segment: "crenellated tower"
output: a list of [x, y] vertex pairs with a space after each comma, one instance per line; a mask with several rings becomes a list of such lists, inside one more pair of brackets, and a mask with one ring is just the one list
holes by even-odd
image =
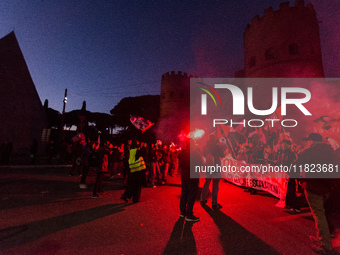
[[157, 138], [169, 142], [172, 140], [177, 140], [180, 133], [188, 128], [190, 119], [189, 113], [190, 103], [190, 78], [193, 76], [189, 76], [185, 73], [172, 71], [170, 73], [168, 72], [162, 75], [161, 84], [160, 114], [159, 122], [157, 130]]
[[246, 26], [244, 33], [244, 77], [293, 77], [324, 77], [321, 52], [319, 29], [319, 25], [313, 5], [309, 3], [306, 6], [303, 0], [297, 0], [294, 6], [290, 6], [288, 2], [281, 3], [279, 9], [274, 11], [271, 7], [266, 9], [263, 17], [256, 16], [252, 19], [251, 23]]

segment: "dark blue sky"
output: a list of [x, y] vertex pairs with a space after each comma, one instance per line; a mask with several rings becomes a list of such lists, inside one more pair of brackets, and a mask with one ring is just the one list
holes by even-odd
[[[80, 109], [85, 99], [88, 111], [108, 113], [123, 97], [151, 94], [160, 94], [161, 75], [170, 71], [181, 71], [197, 76], [224, 77], [233, 76], [235, 72], [243, 67], [243, 32], [246, 25], [257, 14], [262, 16], [265, 8], [273, 6], [274, 10], [279, 9], [279, 3], [284, 1], [270, 0], [253, 1], [247, 0], [231, 1], [127, 1], [123, 0], [119, 1], [38, 1], [0, 0], [0, 38], [14, 30], [41, 100], [43, 104], [45, 99], [49, 99], [49, 106], [61, 112], [63, 103], [64, 89], [68, 88], [68, 100], [66, 111]], [[340, 0], [312, 0], [308, 1], [314, 5], [319, 19], [325, 72], [327, 77], [339, 77], [340, 69]], [[290, 1], [291, 5], [296, 1]]]

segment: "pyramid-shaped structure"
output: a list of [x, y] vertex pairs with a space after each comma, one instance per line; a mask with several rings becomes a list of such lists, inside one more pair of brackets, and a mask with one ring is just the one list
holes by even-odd
[[[11, 32], [0, 40], [0, 144], [7, 140], [13, 143], [13, 154], [29, 154], [29, 149], [32, 143], [33, 139], [37, 139], [40, 143], [43, 129], [47, 127], [47, 119], [41, 101], [37, 92], [14, 32]], [[40, 150], [43, 148], [40, 145]]]

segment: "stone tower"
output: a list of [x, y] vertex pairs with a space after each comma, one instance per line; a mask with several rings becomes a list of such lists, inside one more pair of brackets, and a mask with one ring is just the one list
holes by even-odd
[[47, 119], [41, 102], [30, 74], [14, 32], [11, 33], [0, 39], [0, 118], [1, 122], [0, 129], [0, 144], [6, 140], [13, 142], [13, 154], [29, 154], [29, 150], [33, 140], [36, 139], [40, 142], [43, 129], [47, 127]]
[[162, 140], [167, 143], [171, 141], [175, 141], [178, 142], [178, 135], [183, 131], [189, 132], [190, 117], [189, 114], [190, 99], [189, 95], [190, 91], [190, 76], [185, 73], [172, 71], [171, 73], [168, 72], [162, 75], [161, 84], [160, 116], [159, 121], [157, 128], [157, 138]]
[[271, 8], [266, 9], [263, 17], [256, 16], [252, 19], [251, 23], [246, 26], [244, 33], [244, 77], [272, 77], [274, 78], [287, 77], [295, 78], [304, 77], [309, 78], [324, 77], [321, 53], [320, 39], [318, 22], [313, 5], [309, 3], [305, 5], [303, 0], [297, 0], [294, 6], [289, 6], [289, 2], [280, 3], [280, 9], [275, 11]]

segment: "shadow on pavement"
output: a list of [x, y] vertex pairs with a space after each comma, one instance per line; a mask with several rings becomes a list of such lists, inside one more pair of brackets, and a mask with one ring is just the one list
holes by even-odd
[[[28, 178], [24, 180], [20, 179], [0, 179], [0, 192], [3, 196], [0, 200], [0, 206], [1, 210], [11, 209], [26, 206], [38, 205], [70, 201], [91, 199], [91, 197], [88, 193], [92, 194], [93, 188], [93, 180], [89, 183], [87, 189], [79, 189], [79, 183], [71, 179], [56, 180], [44, 179], [30, 179]], [[103, 182], [103, 189], [106, 191], [123, 190], [124, 185], [117, 181], [115, 182]]]
[[[86, 197], [81, 197], [78, 193], [83, 191], [79, 189], [79, 184], [71, 182], [59, 180], [60, 181], [52, 180], [41, 180], [33, 179], [19, 180], [15, 180], [11, 179], [11, 180], [2, 181], [1, 184], [0, 193], [2, 193], [2, 197], [0, 201], [0, 205], [2, 210], [7, 209], [19, 208], [25, 206], [37, 205], [44, 204], [53, 203], [59, 200], [65, 201], [65, 199], [72, 200], [86, 199], [90, 199], [90, 196]], [[86, 191], [92, 191], [91, 189]]]
[[250, 232], [220, 210], [212, 210], [209, 206], [203, 205], [204, 210], [209, 214], [218, 228], [221, 234], [220, 237], [220, 241], [222, 245], [225, 254], [229, 254], [256, 255], [261, 254], [272, 255], [276, 255], [280, 254], [272, 247], [264, 242], [254, 234]]
[[181, 254], [192, 255], [197, 254], [196, 243], [192, 230], [192, 227], [194, 223], [189, 222], [185, 222], [185, 218], [179, 218], [175, 224], [172, 231], [170, 238], [163, 252], [163, 255], [169, 255], [174, 254], [178, 255]]
[[96, 207], [51, 218], [22, 225], [8, 228], [0, 230], [0, 250], [3, 250], [22, 245], [32, 242], [43, 237], [62, 230], [70, 228], [93, 221], [119, 212], [124, 211], [124, 208], [132, 204], [119, 204], [109, 204]]

